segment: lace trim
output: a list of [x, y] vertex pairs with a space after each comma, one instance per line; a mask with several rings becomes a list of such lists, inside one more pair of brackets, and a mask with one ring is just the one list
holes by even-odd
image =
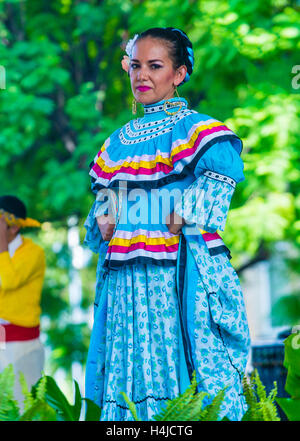
[[[150, 398], [150, 399], [154, 399], [156, 401], [171, 400], [171, 398], [167, 397], [162, 397], [164, 398], [159, 397], [155, 397], [151, 395], [147, 396], [141, 400], [133, 401], [134, 404], [140, 404]], [[117, 404], [115, 405], [123, 409], [128, 410], [129, 410], [129, 407], [125, 406], [123, 406], [117, 403], [116, 400], [104, 400], [104, 402], [112, 404]]]
[[233, 179], [227, 176], [207, 170], [203, 173], [203, 174], [208, 177], [213, 179], [218, 180], [222, 182], [228, 183], [230, 185], [234, 188], [236, 187], [236, 181]]

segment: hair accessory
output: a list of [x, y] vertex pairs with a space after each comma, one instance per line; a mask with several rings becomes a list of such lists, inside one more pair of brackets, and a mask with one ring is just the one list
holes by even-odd
[[132, 54], [133, 48], [137, 39], [139, 36], [139, 34], [135, 34], [135, 35], [132, 40], [131, 38], [130, 40], [129, 40], [126, 46], [125, 51], [130, 58], [131, 58]]
[[[194, 53], [192, 48], [185, 44], [184, 45], [187, 52], [188, 59], [191, 65], [193, 71], [194, 63]], [[185, 41], [188, 41], [188, 37], [187, 36], [184, 32], [177, 28], [172, 28], [172, 31], [174, 31], [178, 32], [184, 37]], [[181, 85], [189, 81], [190, 77], [190, 73], [187, 72], [185, 77], [184, 79], [180, 85]]]

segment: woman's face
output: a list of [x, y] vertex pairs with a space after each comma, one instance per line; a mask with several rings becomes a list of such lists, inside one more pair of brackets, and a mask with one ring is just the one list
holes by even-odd
[[132, 91], [136, 101], [145, 105], [155, 103], [163, 100], [172, 98], [174, 94], [174, 90], [184, 79], [186, 72], [186, 66], [181, 66], [174, 71], [173, 63], [169, 56], [168, 48], [161, 40], [148, 37], [138, 41], [134, 46], [129, 71]]

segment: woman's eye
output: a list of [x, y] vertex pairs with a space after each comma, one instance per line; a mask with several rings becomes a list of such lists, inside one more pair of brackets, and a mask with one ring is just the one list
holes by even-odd
[[158, 69], [162, 67], [161, 65], [156, 64], [152, 64], [151, 67], [153, 69]]
[[139, 64], [133, 63], [129, 66], [133, 69], [135, 69], [139, 66], [137, 65]]

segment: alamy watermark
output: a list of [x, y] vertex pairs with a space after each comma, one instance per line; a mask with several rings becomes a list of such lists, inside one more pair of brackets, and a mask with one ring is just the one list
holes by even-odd
[[0, 65], [0, 89], [6, 89], [6, 70], [4, 66]]
[[294, 65], [292, 68], [291, 73], [296, 75], [292, 78], [291, 86], [292, 85], [293, 90], [298, 90], [300, 87], [300, 65]]
[[[170, 189], [162, 188], [146, 190], [141, 188], [127, 189], [127, 181], [121, 181], [119, 189], [115, 190], [109, 189], [103, 189], [98, 192], [96, 199], [101, 204], [95, 215], [100, 218], [103, 214], [109, 217], [105, 218], [99, 219], [100, 224], [108, 222], [115, 223], [117, 219], [121, 225], [128, 224], [137, 225], [141, 224], [152, 225], [160, 225], [168, 223], [170, 220], [169, 215], [175, 208], [178, 215], [183, 218], [188, 225], [195, 223], [194, 219], [203, 211], [204, 198], [205, 192], [197, 187], [181, 190], [177, 188]], [[200, 234], [199, 229], [196, 233]]]

